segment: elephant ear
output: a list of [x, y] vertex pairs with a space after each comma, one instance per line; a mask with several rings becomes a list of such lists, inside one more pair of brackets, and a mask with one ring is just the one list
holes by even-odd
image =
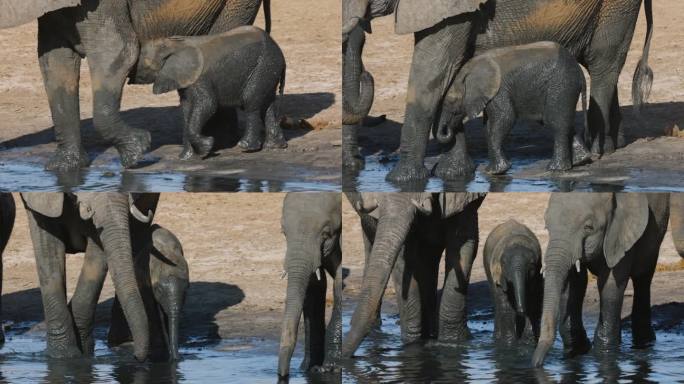
[[56, 218], [62, 215], [64, 203], [64, 193], [41, 193], [31, 192], [21, 194], [23, 200], [25, 204], [30, 210], [38, 213], [44, 216], [52, 218]]
[[47, 13], [53, 11], [63, 8], [76, 6], [80, 4], [82, 0], [0, 0], [0, 29], [10, 28], [30, 22]]
[[612, 219], [609, 223], [607, 228], [603, 246], [606, 262], [609, 268], [614, 268], [620, 261], [628, 250], [632, 248], [645, 231], [649, 218], [649, 206], [648, 201], [645, 195], [636, 193], [616, 193], [614, 196], [614, 204], [615, 208]]
[[477, 11], [482, 3], [486, 2], [486, 0], [399, 0], [395, 14], [395, 32], [398, 34], [405, 34], [418, 32], [431, 27], [441, 22], [446, 19], [460, 14], [469, 13]]
[[377, 193], [370, 192], [363, 193], [353, 192], [355, 193], [347, 193], [348, 199], [354, 208], [358, 213], [367, 214], [377, 219], [379, 218], [379, 210], [377, 210], [379, 204], [378, 201], [378, 197]]
[[501, 83], [501, 73], [500, 66], [491, 57], [473, 58], [471, 63], [461, 70], [467, 70], [464, 82], [464, 97], [463, 106], [465, 112], [470, 119], [475, 118], [486, 106], [499, 91]]
[[[202, 53], [197, 47], [187, 46], [173, 53], [164, 61], [155, 81], [153, 88], [154, 94], [161, 94], [180, 89], [186, 88], [195, 83], [203, 72], [204, 60]], [[182, 38], [175, 38], [176, 41]]]
[[472, 193], [468, 192], [460, 193], [450, 193], [447, 192], [439, 194], [439, 200], [442, 210], [442, 217], [447, 218], [453, 216], [463, 211], [470, 203], [476, 203], [478, 207], [484, 199], [487, 193]]

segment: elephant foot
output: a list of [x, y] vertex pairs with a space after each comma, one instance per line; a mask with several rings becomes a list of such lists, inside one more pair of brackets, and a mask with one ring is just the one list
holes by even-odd
[[455, 159], [449, 156], [443, 156], [441, 157], [433, 170], [434, 175], [444, 180], [452, 180], [472, 176], [475, 171], [475, 166], [469, 156], [466, 155], [459, 159]]
[[89, 157], [86, 151], [82, 147], [75, 149], [59, 146], [52, 157], [48, 161], [46, 164], [45, 169], [49, 171], [66, 172], [77, 170], [81, 168], [88, 167], [90, 163]]
[[191, 159], [194, 155], [194, 151], [190, 145], [185, 145], [182, 152], [179, 155], [179, 159], [182, 160], [187, 160]]
[[447, 331], [441, 330], [437, 340], [441, 343], [452, 344], [457, 344], [472, 339], [472, 335], [467, 326], [452, 330], [451, 329]]
[[270, 137], [267, 138], [264, 144], [264, 148], [269, 149], [284, 149], [288, 147], [288, 145], [286, 139], [281, 135], [272, 138]]
[[558, 159], [559, 158], [552, 158], [552, 159], [547, 166], [547, 170], [553, 172], [558, 172], [567, 171], [572, 169], [572, 164], [570, 161]]
[[121, 157], [121, 163], [123, 167], [128, 168], [133, 166], [139, 162], [143, 158], [145, 153], [150, 149], [151, 141], [151, 136], [148, 131], [137, 129], [131, 129], [126, 136], [117, 141], [116, 147]]
[[69, 359], [81, 357], [84, 355], [76, 346], [70, 345], [55, 345], [56, 343], [52, 343], [48, 342], [48, 346], [46, 352], [47, 356], [54, 359]]
[[261, 150], [262, 146], [262, 144], [259, 139], [250, 137], [245, 137], [238, 142], [238, 146], [242, 149], [242, 151], [247, 153], [254, 152]]
[[573, 341], [568, 345], [564, 347], [564, 356], [571, 357], [588, 353], [591, 349], [592, 345], [587, 336], [586, 337], [586, 333], [583, 329], [581, 334], [573, 336]]
[[616, 333], [614, 332], [605, 332], [599, 324], [595, 334], [593, 346], [594, 350], [601, 352], [610, 352], [614, 351], [619, 348], [621, 341], [621, 334], [618, 328]]
[[603, 151], [604, 154], [611, 154], [615, 152], [616, 148], [615, 142], [614, 141], [612, 137], [606, 135]]
[[0, 345], [4, 344], [5, 340], [5, 336], [3, 328], [3, 325], [1, 321], [0, 322]]
[[213, 148], [214, 144], [214, 138], [209, 136], [199, 136], [192, 141], [192, 146], [197, 154], [202, 157], [206, 156], [210, 153]]
[[602, 154], [602, 149], [601, 149], [599, 141], [600, 141], [598, 137], [594, 139], [591, 146], [591, 152], [592, 156], [600, 157]]
[[652, 326], [650, 325], [635, 326], [632, 330], [633, 336], [633, 347], [637, 349], [647, 348], [647, 347], [651, 346], [656, 339], [656, 335], [654, 331]]
[[591, 154], [586, 148], [583, 144], [574, 140], [572, 150], [572, 165], [577, 166], [584, 165], [590, 163], [592, 159]]
[[309, 372], [321, 374], [342, 372], [341, 371], [341, 367], [337, 366], [334, 362], [324, 362], [323, 364], [319, 366], [319, 365], [312, 366], [309, 370]]
[[409, 161], [401, 159], [389, 173], [386, 177], [386, 180], [390, 182], [403, 183], [429, 179], [430, 173], [426, 167], [420, 162]]
[[343, 151], [343, 169], [346, 171], [357, 172], [363, 169], [365, 165], [365, 161], [358, 151]]
[[506, 159], [501, 159], [494, 163], [490, 162], [485, 169], [485, 172], [491, 175], [502, 175], [506, 173], [511, 167], [511, 163]]

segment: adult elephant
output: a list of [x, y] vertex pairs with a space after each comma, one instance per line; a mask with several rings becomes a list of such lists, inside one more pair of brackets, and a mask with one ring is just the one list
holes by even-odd
[[[477, 211], [484, 198], [483, 194], [463, 193], [363, 193], [347, 195], [364, 223], [364, 239], [368, 245], [362, 286], [358, 303], [351, 321], [351, 328], [345, 337], [342, 352], [343, 357], [350, 357], [358, 347], [375, 323], [383, 294], [392, 271], [399, 304], [402, 340], [407, 343], [436, 336], [440, 340], [448, 342], [466, 339], [470, 335], [467, 327], [465, 298], [471, 269], [477, 250], [478, 238], [478, 220]], [[437, 303], [437, 278], [440, 259], [445, 250], [446, 270], [441, 299], [441, 303]]]
[[[147, 358], [149, 347], [149, 327], [144, 305], [136, 281], [132, 253], [129, 212], [139, 220], [147, 221], [151, 220], [151, 211], [144, 214], [136, 206], [134, 197], [121, 193], [84, 193], [74, 194], [52, 193], [23, 193], [22, 198], [28, 213], [29, 226], [34, 249], [47, 328], [47, 355], [56, 358], [67, 358], [93, 354], [94, 345], [92, 334], [96, 305], [108, 270], [110, 270], [116, 293], [133, 336], [135, 357], [141, 361]], [[65, 253], [85, 252], [82, 270], [74, 293], [69, 304], [66, 299]]]
[[[56, 152], [46, 165], [46, 169], [64, 171], [88, 166], [89, 158], [81, 143], [80, 129], [79, 80], [81, 60], [87, 56], [93, 91], [93, 119], [96, 130], [107, 141], [113, 144], [120, 153], [122, 166], [128, 167], [137, 163], [150, 146], [150, 132], [130, 127], [120, 116], [120, 105], [123, 87], [127, 77], [131, 77], [131, 83], [141, 83], [134, 73], [141, 45], [150, 40], [177, 35], [200, 35], [224, 32], [238, 26], [254, 23], [262, 0], [152, 0], [146, 1], [100, 0], [62, 1], [34, 0], [23, 2], [20, 8], [10, 4], [17, 1], [1, 0], [0, 26], [16, 25], [38, 17], [38, 49], [39, 61], [50, 106], [58, 145]], [[270, 29], [270, 0], [264, 0], [266, 30]]]
[[545, 217], [545, 223], [549, 233], [549, 240], [544, 259], [544, 293], [540, 336], [533, 358], [533, 366], [541, 366], [555, 338], [556, 329], [559, 328], [566, 349], [571, 353], [585, 353], [590, 347], [582, 321], [582, 306], [587, 284], [587, 269], [597, 276], [600, 299], [600, 314], [594, 337], [594, 347], [600, 350], [610, 349], [619, 345], [621, 338], [621, 312], [625, 289], [630, 278], [634, 289], [632, 311], [632, 329], [634, 346], [642, 347], [656, 339], [651, 322], [650, 286], [655, 270], [661, 244], [667, 230], [669, 214], [669, 194], [613, 193], [558, 193], [551, 195]]
[[[345, 0], [343, 10], [343, 118], [345, 139], [351, 144], [345, 148], [345, 167], [358, 167], [362, 160], [356, 147], [356, 127], [371, 107], [373, 87], [372, 76], [365, 70], [361, 59], [365, 32], [369, 32], [372, 18], [395, 13], [395, 31], [399, 34], [414, 33], [415, 43], [407, 90], [405, 117], [401, 135], [400, 160], [386, 179], [397, 182], [425, 179], [430, 175], [423, 163], [431, 126], [436, 122], [446, 90], [463, 64], [473, 55], [493, 48], [542, 41], [554, 41], [566, 47], [589, 72], [591, 79], [591, 98], [587, 142], [596, 154], [613, 152], [616, 147], [624, 146], [624, 134], [621, 126], [617, 90], [618, 77], [626, 59], [642, 0], [580, 0], [571, 2], [564, 0], [464, 0], [457, 1], [396, 0]], [[473, 173], [474, 166], [467, 153], [464, 133], [462, 128], [456, 135], [450, 148], [441, 158], [433, 172], [446, 180]], [[647, 32], [643, 55], [635, 73], [632, 93], [635, 106], [639, 106], [648, 96], [652, 80], [652, 73], [647, 63], [652, 33], [652, 0], [645, 0]]]
[[672, 193], [670, 199], [671, 208], [670, 209], [671, 232], [675, 247], [680, 256], [684, 259], [684, 193]]
[[[0, 196], [0, 316], [2, 313], [2, 302], [1, 298], [2, 294], [2, 286], [3, 270], [2, 255], [8, 242], [13, 229], [16, 213], [16, 209], [14, 199], [10, 193], [2, 193]], [[4, 343], [5, 339], [3, 326], [0, 326], [0, 344]], [[2, 324], [1, 317], [0, 318], [0, 324]]]

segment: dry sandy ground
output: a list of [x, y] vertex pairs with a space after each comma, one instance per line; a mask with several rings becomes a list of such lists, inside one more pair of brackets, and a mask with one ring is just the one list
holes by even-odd
[[[277, 340], [287, 281], [280, 279], [286, 244], [280, 229], [280, 215], [284, 194], [203, 194], [172, 193], [162, 195], [155, 221], [174, 232], [181, 241], [190, 266], [191, 284], [184, 313], [183, 336], [197, 338], [214, 338], [257, 337]], [[19, 207], [14, 233], [4, 255], [3, 319], [13, 321], [42, 321], [42, 308], [32, 248], [24, 210], [18, 195], [14, 195]], [[538, 236], [544, 247], [547, 240], [542, 217], [548, 198], [548, 194], [491, 194], [487, 196], [480, 210], [480, 251], [474, 265], [471, 285], [485, 280], [481, 252], [486, 238], [493, 227], [513, 217], [529, 226]], [[343, 198], [343, 242], [344, 266], [350, 270], [345, 283], [345, 295], [353, 299], [360, 288], [363, 261], [363, 249], [358, 218], [347, 201]], [[653, 305], [670, 302], [684, 302], [684, 295], [681, 290], [682, 270], [671, 272], [657, 272], [653, 285]], [[660, 262], [664, 265], [682, 267], [668, 233], [661, 248]], [[107, 280], [100, 302], [97, 320], [103, 325], [108, 323], [110, 300], [114, 290]], [[73, 292], [82, 261], [82, 255], [72, 255], [67, 258], [68, 292]], [[590, 311], [596, 304], [596, 286], [590, 282], [588, 298]], [[470, 296], [475, 301], [488, 300], [488, 295], [479, 289]], [[328, 309], [333, 304], [329, 288]], [[627, 300], [625, 307], [631, 306], [631, 300]]]
[[[341, 132], [340, 127], [340, 70], [341, 66], [340, 43], [340, 6], [336, 0], [292, 0], [272, 2], [273, 27], [272, 35], [284, 52], [287, 63], [287, 78], [282, 113], [295, 119], [306, 119], [315, 130], [294, 129], [285, 132], [289, 142], [289, 149], [243, 154], [236, 148], [220, 150], [221, 155], [207, 160], [177, 161], [181, 148], [181, 118], [176, 93], [154, 96], [150, 86], [126, 86], [122, 104], [124, 120], [134, 126], [151, 130], [153, 151], [149, 157], [154, 164], [144, 167], [138, 171], [181, 170], [189, 173], [203, 171], [219, 174], [226, 170], [240, 170], [240, 177], [282, 180], [302, 175], [302, 167], [309, 170], [308, 178], [314, 181], [339, 182]], [[54, 148], [51, 117], [37, 61], [36, 46], [37, 22], [0, 32], [0, 148], [32, 147], [16, 151], [0, 151], [0, 160], [32, 161], [43, 164]], [[95, 158], [93, 166], [101, 166], [110, 162], [116, 151], [101, 146], [92, 126], [92, 95], [86, 60], [82, 66], [80, 95], [82, 127], [87, 148]], [[297, 175], [285, 165], [298, 166], [300, 170]], [[260, 12], [255, 25], [263, 26], [263, 17]], [[312, 12], [314, 2], [316, 12]]]
[[[680, 26], [680, 17], [684, 12], [684, 3], [678, 0], [660, 0], [653, 3], [655, 27], [649, 62], [655, 74], [652, 92], [640, 122], [631, 108], [631, 89], [634, 70], [641, 55], [645, 36], [646, 24], [642, 8], [631, 47], [618, 84], [624, 122], [629, 146], [588, 166], [580, 167], [564, 175], [564, 179], [579, 180], [595, 184], [628, 185], [638, 187], [650, 187], [663, 186], [669, 189], [684, 188], [684, 181], [676, 175], [684, 171], [684, 143], [681, 138], [663, 137], [665, 131], [676, 125], [684, 128], [684, 75], [682, 43], [684, 39], [684, 30]], [[378, 155], [382, 157], [398, 149], [400, 128], [404, 120], [406, 90], [413, 46], [413, 35], [395, 35], [392, 16], [373, 20], [373, 33], [368, 36], [364, 50], [364, 64], [375, 79], [375, 97], [371, 115], [376, 116], [386, 114], [388, 121], [378, 126], [362, 128], [360, 138], [364, 155]], [[524, 123], [518, 125], [511, 133], [506, 143], [506, 150], [514, 165], [522, 158], [543, 159], [508, 176], [516, 178], [543, 179], [550, 176], [544, 171], [552, 150], [550, 132]], [[475, 158], [486, 159], [486, 144], [480, 119], [467, 126], [469, 153]], [[429, 169], [436, 163], [439, 149], [435, 143], [431, 143], [426, 162]], [[578, 112], [577, 124], [581, 124], [581, 117]]]

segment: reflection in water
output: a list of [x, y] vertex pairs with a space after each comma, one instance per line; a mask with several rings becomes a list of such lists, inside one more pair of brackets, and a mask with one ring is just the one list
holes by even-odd
[[[446, 383], [479, 382], [519, 383], [524, 382], [549, 383], [604, 382], [669, 382], [681, 379], [684, 375], [684, 334], [684, 324], [665, 330], [658, 330], [658, 340], [652, 348], [638, 350], [631, 348], [631, 331], [627, 328], [622, 336], [623, 344], [620, 350], [612, 353], [594, 353], [567, 359], [563, 358], [561, 341], [557, 340], [546, 361], [544, 369], [531, 368], [530, 361], [534, 348], [533, 344], [516, 348], [497, 346], [493, 341], [493, 320], [490, 313], [486, 317], [481, 313], [474, 313], [470, 318], [469, 325], [473, 334], [473, 339], [461, 345], [446, 345], [433, 341], [402, 346], [397, 317], [384, 315], [382, 329], [373, 330], [356, 353], [356, 357], [344, 362], [343, 382], [442, 382]], [[345, 329], [349, 330], [349, 322], [345, 320]], [[347, 312], [345, 319], [351, 318], [351, 312]], [[588, 332], [593, 335], [593, 328], [588, 327]]]
[[56, 173], [44, 170], [41, 164], [11, 161], [0, 163], [0, 178], [3, 182], [0, 189], [4, 191], [68, 191], [119, 191], [141, 192], [145, 191], [164, 192], [275, 192], [304, 191], [340, 191], [340, 185], [318, 181], [308, 181], [304, 177], [290, 181], [246, 179], [235, 175], [219, 175], [207, 173], [160, 172], [122, 171], [118, 162], [95, 169], [85, 169], [68, 173]]

